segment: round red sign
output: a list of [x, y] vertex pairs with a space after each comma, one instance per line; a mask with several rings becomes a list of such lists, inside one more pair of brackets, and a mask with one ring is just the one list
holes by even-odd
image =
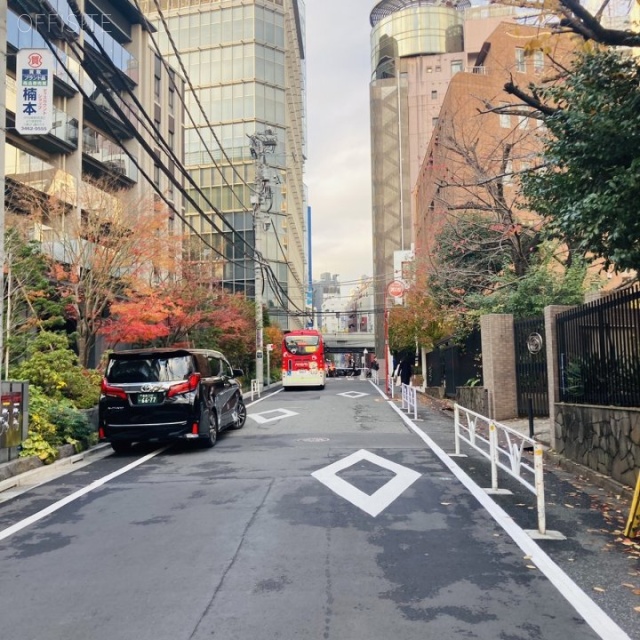
[[387, 288], [387, 292], [389, 296], [396, 297], [400, 297], [404, 294], [405, 288], [404, 284], [400, 281], [397, 280], [390, 282]]
[[38, 68], [42, 66], [43, 60], [42, 56], [38, 53], [31, 53], [28, 57], [28, 63], [30, 67], [34, 68]]

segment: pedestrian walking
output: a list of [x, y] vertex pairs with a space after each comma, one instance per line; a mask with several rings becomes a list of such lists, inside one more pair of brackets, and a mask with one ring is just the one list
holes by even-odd
[[371, 378], [375, 385], [379, 384], [379, 364], [375, 355], [373, 354], [370, 368], [371, 372]]
[[399, 371], [400, 379], [402, 384], [410, 385], [413, 372], [412, 357], [409, 355], [404, 355], [399, 365]]

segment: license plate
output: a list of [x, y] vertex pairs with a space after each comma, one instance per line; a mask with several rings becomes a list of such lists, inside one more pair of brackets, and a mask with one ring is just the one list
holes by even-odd
[[138, 404], [153, 404], [157, 402], [157, 394], [153, 393], [139, 393], [138, 396]]

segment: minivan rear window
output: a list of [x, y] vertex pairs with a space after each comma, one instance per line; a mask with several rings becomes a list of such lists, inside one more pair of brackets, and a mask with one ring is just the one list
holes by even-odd
[[111, 359], [108, 365], [106, 375], [106, 380], [113, 384], [124, 383], [167, 382], [186, 380], [193, 371], [192, 356], [186, 355], [171, 356], [137, 357]]

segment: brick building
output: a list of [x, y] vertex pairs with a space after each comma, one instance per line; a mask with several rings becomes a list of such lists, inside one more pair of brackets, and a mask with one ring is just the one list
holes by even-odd
[[[519, 86], [525, 87], [530, 83], [540, 84], [556, 75], [550, 63], [550, 55], [557, 60], [568, 60], [573, 49], [569, 38], [552, 36], [536, 27], [501, 23], [485, 41], [474, 68], [457, 74], [451, 80], [413, 190], [413, 236], [418, 264], [434, 267], [438, 252], [437, 237], [447, 222], [453, 222], [462, 216], [483, 215], [491, 222], [502, 225], [523, 224], [535, 228], [540, 222], [536, 215], [523, 208], [519, 198], [519, 177], [535, 164], [540, 151], [544, 127], [518, 99], [505, 92], [504, 85], [511, 79]], [[538, 49], [531, 46], [532, 42], [540, 43]]]

